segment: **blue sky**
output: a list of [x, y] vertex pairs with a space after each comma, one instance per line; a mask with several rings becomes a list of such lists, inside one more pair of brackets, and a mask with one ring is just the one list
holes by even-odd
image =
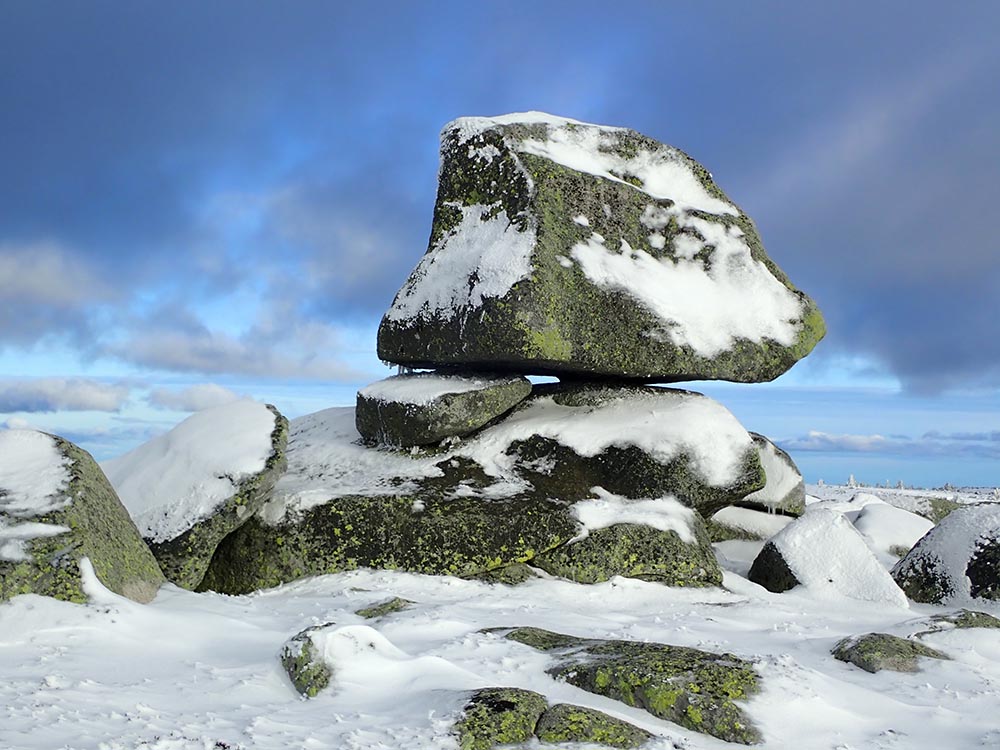
[[766, 433], [790, 449], [809, 479], [971, 484], [1000, 485], [1000, 101], [994, 92], [1000, 76], [1000, 5], [992, 2], [716, 2], [236, 3], [0, 1], [0, 423], [37, 425], [77, 440], [101, 458], [120, 453], [230, 391], [272, 401], [290, 416], [351, 401], [358, 386], [388, 374], [374, 355], [377, 321], [426, 247], [435, 190], [438, 131], [450, 118], [537, 109], [593, 122], [631, 127], [690, 152], [757, 222], [770, 255], [821, 305], [830, 332], [811, 357], [771, 385], [705, 385], [751, 429]]

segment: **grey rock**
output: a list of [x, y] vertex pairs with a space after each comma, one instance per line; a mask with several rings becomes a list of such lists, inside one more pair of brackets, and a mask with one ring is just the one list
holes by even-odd
[[883, 633], [869, 633], [864, 635], [850, 637], [839, 642], [832, 651], [835, 658], [855, 665], [871, 673], [887, 670], [899, 672], [917, 672], [919, 666], [918, 661], [920, 657], [948, 660], [950, 656], [915, 641]]

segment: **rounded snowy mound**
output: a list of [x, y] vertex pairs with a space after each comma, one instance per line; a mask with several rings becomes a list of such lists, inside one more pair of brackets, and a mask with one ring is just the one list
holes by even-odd
[[752, 383], [774, 379], [810, 352], [826, 330], [816, 305], [796, 288], [766, 254], [753, 222], [717, 187], [708, 171], [685, 153], [629, 129], [593, 125], [535, 112], [491, 118], [461, 118], [442, 131], [439, 183], [429, 248], [381, 321], [377, 349], [382, 360], [415, 367], [468, 366], [525, 373], [621, 376], [654, 383], [713, 378]]
[[909, 597], [915, 601], [931, 603], [967, 601], [972, 598], [1000, 600], [1000, 503], [981, 503], [956, 509], [928, 532], [892, 570], [892, 576]]

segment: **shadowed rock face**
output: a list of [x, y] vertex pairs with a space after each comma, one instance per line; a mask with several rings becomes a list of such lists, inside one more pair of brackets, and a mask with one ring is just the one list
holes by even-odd
[[[772, 380], [809, 353], [826, 331], [814, 302], [793, 287], [782, 271], [767, 257], [753, 222], [722, 193], [706, 170], [682, 152], [633, 131], [555, 121], [493, 122], [458, 120], [442, 132], [440, 179], [428, 252], [395, 299], [379, 328], [378, 353], [383, 360], [413, 367], [466, 366], [523, 373], [628, 378], [652, 383], [716, 378], [748, 383]], [[682, 302], [679, 290], [702, 289], [698, 299]]]
[[33, 539], [26, 542], [24, 559], [12, 560], [0, 558], [0, 600], [27, 593], [45, 595], [68, 601], [85, 602], [87, 598], [82, 589], [79, 565], [82, 558], [88, 558], [103, 585], [118, 594], [143, 603], [153, 599], [159, 587], [165, 580], [153, 556], [102, 470], [88, 453], [75, 445], [58, 437], [45, 436], [52, 440], [58, 452], [66, 461], [68, 484], [61, 492], [63, 499], [58, 508], [37, 516], [13, 518], [5, 514], [0, 503], [0, 521], [30, 522], [67, 528], [65, 533]]

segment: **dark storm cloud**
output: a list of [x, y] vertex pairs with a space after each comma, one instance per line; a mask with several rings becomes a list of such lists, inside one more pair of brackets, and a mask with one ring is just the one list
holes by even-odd
[[[918, 390], [1000, 383], [1000, 265], [994, 215], [1000, 200], [1000, 103], [992, 93], [1000, 68], [992, 33], [1000, 24], [1000, 6], [978, 2], [947, 10], [929, 2], [798, 4], [761, 2], [633, 3], [612, 9], [605, 3], [259, 4], [8, 3], [0, 23], [0, 165], [0, 269], [16, 248], [50, 246], [79, 274], [78, 298], [40, 282], [34, 302], [3, 309], [0, 343], [29, 343], [46, 332], [73, 333], [80, 342], [105, 336], [94, 311], [130, 297], [156, 298], [164, 287], [181, 308], [238, 287], [259, 288], [263, 310], [240, 336], [203, 321], [186, 328], [178, 315], [158, 319], [145, 334], [131, 314], [122, 339], [97, 346], [141, 365], [208, 372], [254, 372], [289, 359], [304, 366], [303, 354], [277, 353], [281, 328], [296, 331], [301, 344], [335, 339], [323, 323], [376, 319], [425, 248], [435, 184], [437, 131], [451, 117], [539, 108], [586, 120], [628, 125], [685, 149], [712, 169], [725, 189], [758, 221], [771, 254], [823, 307], [831, 333], [815, 356], [866, 355]], [[336, 371], [335, 356], [314, 371]]]

